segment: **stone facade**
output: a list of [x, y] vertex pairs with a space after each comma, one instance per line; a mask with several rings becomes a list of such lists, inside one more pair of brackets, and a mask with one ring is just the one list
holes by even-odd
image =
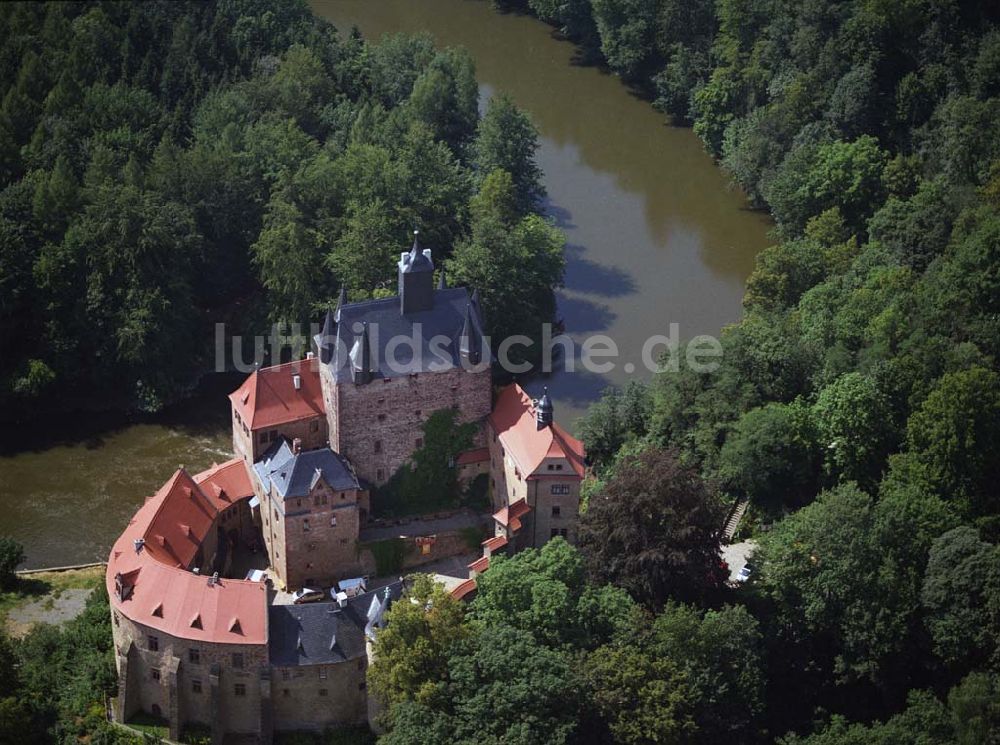
[[327, 420], [324, 416], [317, 416], [272, 426], [250, 430], [240, 417], [234, 406], [232, 415], [234, 450], [237, 456], [242, 458], [249, 464], [256, 462], [275, 440], [282, 436], [290, 440], [299, 439], [304, 449], [311, 449], [327, 446], [329, 439]]
[[273, 571], [284, 585], [290, 588], [328, 586], [336, 580], [358, 574], [357, 542], [363, 514], [368, 513], [368, 493], [363, 490], [334, 490], [321, 481], [305, 497], [282, 500], [272, 491], [261, 500], [264, 539], [267, 545]]
[[336, 664], [275, 667], [272, 673], [274, 722], [276, 729], [286, 731], [321, 730], [338, 726], [363, 724], [367, 719], [367, 696], [366, 687], [367, 655]]
[[[440, 409], [457, 408], [459, 423], [475, 422], [481, 426], [492, 407], [490, 370], [472, 371], [456, 368], [440, 372], [428, 372], [405, 375], [401, 377], [376, 379], [364, 384], [337, 383], [327, 367], [321, 370], [331, 447], [346, 457], [353, 465], [359, 477], [375, 485], [382, 485], [409, 459], [422, 442], [424, 423], [430, 414]], [[482, 436], [480, 426], [476, 444], [482, 445]]]
[[209, 725], [221, 737], [222, 733], [262, 733], [270, 715], [265, 713], [269, 692], [266, 682], [270, 674], [266, 646], [207, 643], [177, 638], [129, 619], [114, 609], [112, 627], [119, 686], [116, 715], [120, 721], [126, 721], [139, 710], [167, 719], [171, 739], [178, 740], [184, 726], [190, 724]]

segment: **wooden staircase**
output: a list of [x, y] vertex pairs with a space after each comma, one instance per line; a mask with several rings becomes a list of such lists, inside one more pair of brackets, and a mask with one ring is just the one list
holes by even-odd
[[720, 541], [724, 544], [730, 543], [737, 530], [740, 523], [748, 507], [749, 501], [744, 498], [736, 502], [730, 512], [724, 527]]

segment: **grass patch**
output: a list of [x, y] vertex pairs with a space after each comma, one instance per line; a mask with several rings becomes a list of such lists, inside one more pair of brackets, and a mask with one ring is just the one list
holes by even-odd
[[125, 724], [128, 726], [140, 732], [144, 735], [148, 735], [160, 739], [164, 739], [168, 737], [169, 733], [169, 727], [166, 719], [155, 717], [147, 712], [138, 712]]
[[480, 550], [482, 541], [486, 538], [486, 529], [480, 525], [462, 528], [459, 532], [463, 540], [470, 550], [475, 551]]
[[401, 570], [407, 551], [407, 542], [400, 538], [391, 538], [363, 545], [374, 555], [376, 567], [376, 576], [383, 576], [396, 573]]
[[87, 568], [54, 572], [43, 572], [19, 576], [16, 586], [10, 590], [0, 593], [0, 624], [5, 623], [7, 615], [12, 609], [47, 596], [46, 607], [51, 608], [53, 601], [61, 595], [63, 591], [71, 589], [94, 589], [100, 586], [105, 572], [105, 566], [96, 566]]
[[275, 732], [273, 738], [273, 745], [375, 745], [376, 737], [367, 726], [351, 726], [327, 730], [321, 733], [301, 731], [283, 732]]

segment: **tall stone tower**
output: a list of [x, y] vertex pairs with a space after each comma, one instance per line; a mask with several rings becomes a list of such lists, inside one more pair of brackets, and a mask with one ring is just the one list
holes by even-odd
[[322, 332], [313, 340], [320, 363], [320, 375], [331, 447], [351, 461], [360, 479], [377, 486], [385, 483], [423, 443], [423, 424], [436, 409], [456, 408], [459, 422], [484, 423], [491, 409], [491, 357], [476, 296], [471, 297], [465, 288], [446, 288], [443, 277], [435, 289], [432, 251], [421, 246], [416, 230], [411, 250], [401, 253], [397, 265], [398, 293], [397, 297], [348, 303], [343, 292], [336, 310], [326, 315]]

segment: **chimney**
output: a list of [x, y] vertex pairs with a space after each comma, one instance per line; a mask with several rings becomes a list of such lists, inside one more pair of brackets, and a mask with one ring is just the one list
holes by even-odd
[[301, 390], [301, 375], [297, 373], [292, 375], [293, 385], [296, 391]]
[[538, 400], [534, 402], [536, 414], [536, 425], [538, 430], [551, 426], [553, 419], [553, 406], [548, 394], [546, 386], [543, 390], [543, 396]]
[[301, 438], [294, 438], [292, 442], [292, 451], [294, 455], [298, 455], [301, 451], [302, 446], [302, 442]]

